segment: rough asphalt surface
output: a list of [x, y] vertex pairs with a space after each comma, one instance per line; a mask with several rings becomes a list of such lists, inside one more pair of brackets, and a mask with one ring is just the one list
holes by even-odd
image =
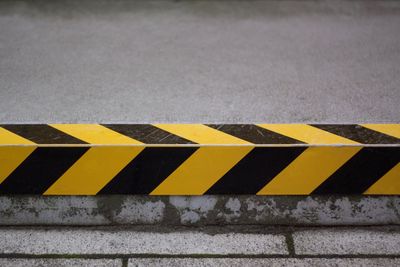
[[116, 1], [0, 1], [0, 123], [57, 122], [112, 122], [116, 123], [187, 122], [241, 123], [256, 122], [287, 123], [301, 122], [329, 123], [375, 122], [400, 122], [400, 2], [391, 1], [140, 1]]

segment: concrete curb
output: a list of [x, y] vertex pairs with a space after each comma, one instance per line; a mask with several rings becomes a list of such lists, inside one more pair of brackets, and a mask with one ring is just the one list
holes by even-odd
[[400, 124], [198, 124], [20, 124], [0, 125], [0, 160], [2, 164], [0, 171], [0, 195], [20, 194], [43, 195], [108, 195], [112, 194], [165, 196], [174, 195], [276, 195], [400, 195], [400, 184], [397, 178], [400, 174]]

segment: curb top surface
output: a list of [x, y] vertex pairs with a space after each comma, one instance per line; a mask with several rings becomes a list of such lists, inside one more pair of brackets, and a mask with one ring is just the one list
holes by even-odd
[[79, 146], [102, 145], [119, 145], [142, 146], [152, 145], [179, 146], [225, 145], [234, 146], [252, 146], [256, 145], [267, 146], [281, 145], [285, 146], [334, 145], [346, 146], [369, 145], [400, 145], [400, 124], [284, 124], [103, 124], [7, 124], [0, 126], [0, 145], [32, 145], [36, 146], [51, 145]]

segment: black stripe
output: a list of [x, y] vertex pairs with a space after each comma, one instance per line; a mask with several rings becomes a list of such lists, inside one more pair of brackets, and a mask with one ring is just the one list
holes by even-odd
[[111, 181], [98, 193], [101, 194], [148, 194], [153, 191], [156, 187], [197, 150], [197, 148], [191, 147], [162, 147], [147, 147], [131, 162]]
[[303, 142], [291, 138], [269, 130], [263, 128], [256, 125], [248, 124], [210, 124], [206, 126], [210, 127], [231, 135], [252, 143], [257, 144], [303, 144]]
[[86, 144], [86, 142], [69, 135], [50, 126], [45, 124], [37, 125], [39, 124], [25, 124], [23, 125], [2, 125], [0, 126], [18, 135], [35, 143], [40, 144]]
[[152, 125], [146, 124], [127, 125], [119, 124], [106, 124], [102, 126], [104, 126], [119, 133], [127, 136], [137, 140], [146, 144], [196, 144], [193, 142], [188, 140], [161, 129]]
[[286, 167], [298, 156], [306, 149], [302, 147], [256, 147], [206, 192], [206, 194], [254, 194], [259, 191], [270, 181]]
[[396, 147], [383, 147], [375, 148], [367, 147], [369, 148], [364, 148], [339, 169], [316, 189], [312, 194], [361, 194], [364, 192], [373, 184], [397, 164], [400, 160], [400, 148]]
[[80, 147], [71, 148], [47, 147], [39, 147], [32, 153], [28, 157], [22, 164], [17, 167], [17, 169], [0, 184], [0, 194], [42, 194], [68, 169], [86, 152], [88, 148]]
[[364, 144], [400, 144], [400, 139], [392, 136], [363, 127], [360, 125], [337, 125], [317, 124], [313, 126], [326, 131], [352, 140]]

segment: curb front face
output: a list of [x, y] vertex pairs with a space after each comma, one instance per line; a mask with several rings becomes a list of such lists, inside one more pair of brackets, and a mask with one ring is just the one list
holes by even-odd
[[329, 125], [285, 124], [223, 124], [219, 125], [191, 124], [106, 124], [50, 124], [46, 125], [0, 125], [0, 194], [81, 195], [115, 194], [176, 195], [233, 194], [282, 195], [350, 194], [400, 195], [400, 124]]

